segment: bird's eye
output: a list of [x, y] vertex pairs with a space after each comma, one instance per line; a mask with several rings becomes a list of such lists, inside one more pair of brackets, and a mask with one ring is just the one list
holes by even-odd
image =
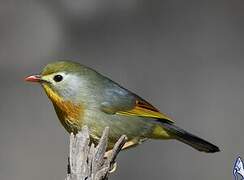
[[62, 81], [63, 77], [64, 76], [59, 75], [55, 75], [53, 78], [55, 82], [59, 82]]

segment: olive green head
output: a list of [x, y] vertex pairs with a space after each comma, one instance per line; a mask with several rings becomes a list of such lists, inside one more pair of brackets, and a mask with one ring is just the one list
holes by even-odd
[[82, 73], [86, 73], [88, 69], [88, 68], [76, 62], [68, 61], [57, 61], [48, 64], [44, 67], [41, 73], [42, 76], [44, 76], [52, 74], [56, 74], [61, 72], [70, 73], [77, 73], [81, 74]]
[[86, 98], [93, 87], [94, 83], [97, 83], [98, 79], [98, 73], [90, 68], [75, 62], [69, 61], [57, 61], [48, 64], [44, 67], [40, 75], [35, 75], [27, 77], [26, 80], [33, 82], [38, 82], [42, 85], [46, 92], [50, 98], [50, 93], [55, 94], [66, 100], [78, 101], [83, 98]]

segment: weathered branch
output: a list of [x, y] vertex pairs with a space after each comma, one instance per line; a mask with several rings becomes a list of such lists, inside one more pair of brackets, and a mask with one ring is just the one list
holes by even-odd
[[70, 149], [68, 167], [68, 172], [66, 180], [103, 180], [107, 179], [109, 174], [115, 165], [115, 159], [125, 143], [127, 139], [125, 135], [121, 136], [121, 137], [115, 145], [112, 151], [105, 157], [106, 150], [107, 148], [109, 129], [110, 128], [106, 127], [101, 138], [98, 145], [95, 148], [94, 144], [90, 144], [89, 132], [87, 127], [84, 127], [81, 132], [76, 135], [70, 134]]

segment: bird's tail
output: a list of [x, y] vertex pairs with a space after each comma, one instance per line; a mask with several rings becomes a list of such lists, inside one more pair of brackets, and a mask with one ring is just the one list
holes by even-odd
[[220, 151], [218, 147], [209, 142], [198, 137], [172, 124], [168, 123], [162, 123], [163, 126], [165, 130], [166, 130], [176, 139], [184, 143], [189, 145], [195, 149], [196, 149], [199, 151], [201, 151], [209, 153], [219, 152]]

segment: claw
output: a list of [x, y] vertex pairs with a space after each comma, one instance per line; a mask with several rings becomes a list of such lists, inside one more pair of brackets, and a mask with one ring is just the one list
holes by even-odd
[[115, 162], [112, 166], [110, 170], [109, 171], [110, 174], [116, 171], [117, 167], [117, 163]]

